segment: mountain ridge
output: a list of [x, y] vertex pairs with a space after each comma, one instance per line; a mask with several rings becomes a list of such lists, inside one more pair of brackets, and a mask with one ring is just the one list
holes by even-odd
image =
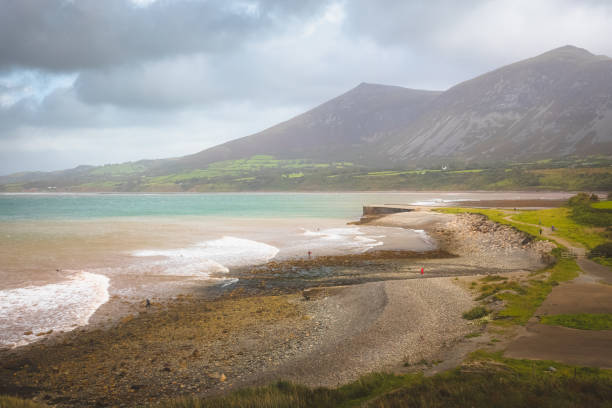
[[251, 157], [265, 155], [283, 161], [300, 160], [315, 163], [349, 162], [373, 169], [396, 168], [414, 168], [454, 161], [463, 163], [556, 159], [572, 155], [583, 157], [594, 154], [612, 155], [612, 59], [606, 56], [595, 55], [584, 49], [568, 45], [504, 66], [458, 84], [444, 91], [419, 90], [390, 85], [364, 83], [301, 114], [259, 132], [218, 145], [187, 156], [166, 159], [144, 160], [114, 165], [118, 170], [114, 173], [105, 167], [85, 166], [48, 173], [21, 173], [0, 177], [0, 184], [61, 180], [64, 185], [97, 179], [109, 173], [114, 177], [133, 174], [129, 188], [139, 189], [137, 177], [161, 177], [173, 174], [192, 172], [195, 182], [206, 173], [205, 169], [218, 162], [247, 159]]

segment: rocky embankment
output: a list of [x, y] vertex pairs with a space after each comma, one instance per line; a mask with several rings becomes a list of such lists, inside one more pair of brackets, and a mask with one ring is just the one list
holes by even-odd
[[556, 246], [549, 241], [535, 240], [529, 235], [510, 226], [500, 224], [490, 221], [482, 214], [457, 214], [444, 224], [435, 226], [430, 232], [438, 241], [441, 248], [449, 252], [460, 256], [462, 263], [471, 264], [477, 266], [487, 266], [498, 269], [536, 269], [544, 266], [550, 262], [549, 252]]

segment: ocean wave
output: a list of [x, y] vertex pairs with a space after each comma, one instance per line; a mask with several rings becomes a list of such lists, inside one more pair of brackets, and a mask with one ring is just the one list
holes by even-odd
[[[78, 326], [86, 325], [91, 317], [98, 308], [109, 300], [109, 278], [103, 275], [80, 271], [69, 271], [71, 274], [66, 281], [39, 286], [31, 286], [20, 288], [0, 291], [0, 344], [13, 344], [17, 346], [29, 343], [37, 339], [36, 334], [51, 331], [64, 331], [71, 330]], [[33, 334], [25, 335], [26, 331]]]
[[275, 257], [280, 250], [273, 246], [260, 242], [247, 239], [226, 236], [220, 239], [205, 241], [190, 247], [184, 248], [156, 250], [142, 250], [131, 252], [132, 256], [144, 258], [164, 258], [151, 261], [139, 266], [138, 270], [144, 274], [183, 276], [192, 276], [200, 278], [208, 278], [213, 273], [227, 273], [231, 267], [260, 264], [266, 262]]
[[313, 249], [328, 248], [334, 250], [342, 250], [352, 252], [364, 252], [373, 247], [385, 244], [376, 238], [384, 238], [384, 235], [368, 235], [357, 227], [347, 227], [343, 228], [332, 228], [314, 231], [303, 228], [303, 236], [310, 238], [305, 242], [300, 245], [309, 250]]
[[415, 201], [410, 203], [409, 205], [418, 206], [441, 206], [447, 203], [459, 202], [464, 201], [477, 201], [479, 200], [457, 199], [443, 199], [438, 198], [434, 199], [421, 201]]

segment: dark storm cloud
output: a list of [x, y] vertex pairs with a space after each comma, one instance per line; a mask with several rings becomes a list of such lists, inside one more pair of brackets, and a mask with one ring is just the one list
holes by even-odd
[[128, 0], [4, 0], [1, 5], [0, 20], [0, 67], [25, 67], [52, 70], [74, 71], [85, 68], [98, 68], [197, 52], [223, 52], [236, 46], [249, 37], [271, 30], [277, 25], [316, 11], [322, 5], [317, 1], [296, 1], [262, 0], [255, 2], [233, 2], [221, 0], [195, 1], [159, 0], [143, 8]]

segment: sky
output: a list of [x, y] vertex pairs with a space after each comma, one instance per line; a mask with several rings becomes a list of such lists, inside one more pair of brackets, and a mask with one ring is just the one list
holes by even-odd
[[96, 165], [191, 154], [226, 141], [248, 135], [293, 117], [364, 82], [396, 85], [418, 89], [442, 90], [501, 66], [569, 44], [612, 57], [612, 0], [593, 0], [191, 0], [0, 0], [0, 175], [23, 171], [52, 171], [84, 164]]

